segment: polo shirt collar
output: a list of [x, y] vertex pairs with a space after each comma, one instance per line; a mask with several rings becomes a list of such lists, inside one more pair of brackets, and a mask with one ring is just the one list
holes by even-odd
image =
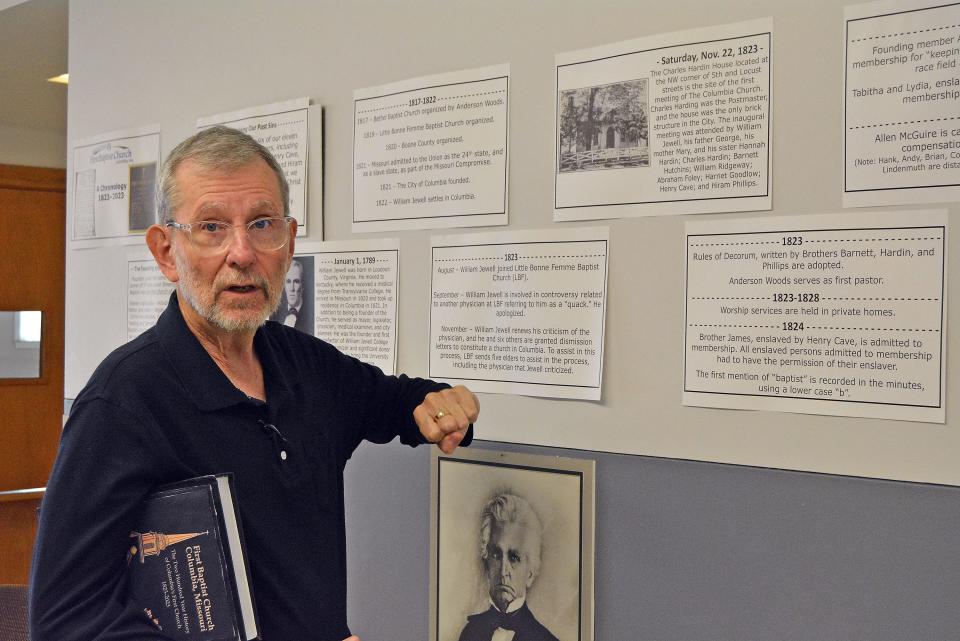
[[[248, 397], [229, 380], [188, 327], [180, 311], [176, 290], [171, 295], [166, 309], [157, 321], [156, 331], [164, 352], [182, 384], [187, 397], [200, 411], [213, 411], [248, 402]], [[254, 339], [254, 347], [262, 364], [268, 405], [272, 413], [292, 395], [282, 369], [278, 366], [276, 356], [263, 328], [259, 328]]]

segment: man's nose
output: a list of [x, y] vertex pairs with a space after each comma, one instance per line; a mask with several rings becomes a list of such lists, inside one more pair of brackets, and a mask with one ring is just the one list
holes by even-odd
[[229, 240], [227, 259], [228, 263], [239, 268], [244, 268], [256, 261], [256, 254], [251, 244], [246, 228], [241, 226], [233, 227], [233, 232]]

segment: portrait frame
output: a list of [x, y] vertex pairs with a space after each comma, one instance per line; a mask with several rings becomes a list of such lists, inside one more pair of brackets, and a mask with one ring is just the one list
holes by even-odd
[[458, 641], [468, 618], [492, 607], [481, 554], [480, 528], [483, 507], [494, 496], [507, 493], [523, 497], [534, 511], [542, 527], [540, 568], [526, 595], [526, 604], [535, 618], [561, 641], [594, 641], [594, 598], [595, 464], [593, 460], [505, 452], [460, 447], [454, 455], [446, 455], [433, 448], [431, 457], [430, 641]]
[[157, 161], [141, 163], [133, 163], [128, 166], [129, 197], [128, 202], [128, 233], [132, 234], [144, 232], [152, 225], [157, 223], [155, 198], [154, 197], [157, 175]]
[[[316, 324], [315, 303], [317, 296], [316, 288], [315, 255], [307, 253], [302, 254], [294, 254], [287, 272], [288, 274], [295, 262], [301, 265], [301, 311], [302, 321], [298, 321], [295, 329], [312, 336], [316, 336]], [[270, 317], [269, 319], [283, 324], [285, 316], [285, 310], [287, 306], [286, 289], [284, 289], [281, 299], [280, 305]], [[285, 275], [285, 286], [286, 288], [286, 273]]]

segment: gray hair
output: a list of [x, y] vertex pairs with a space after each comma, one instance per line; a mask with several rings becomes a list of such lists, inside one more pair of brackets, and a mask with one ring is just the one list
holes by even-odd
[[499, 493], [486, 503], [481, 514], [480, 543], [480, 551], [481, 559], [486, 559], [488, 553], [487, 549], [491, 536], [493, 524], [515, 523], [525, 528], [527, 535], [525, 539], [531, 571], [534, 577], [538, 576], [541, 562], [541, 553], [542, 525], [540, 519], [527, 500], [517, 495], [506, 493]]
[[169, 154], [160, 169], [156, 193], [156, 210], [159, 224], [163, 225], [173, 219], [173, 212], [178, 205], [179, 189], [175, 175], [178, 168], [185, 160], [191, 160], [207, 170], [226, 171], [243, 167], [259, 158], [266, 162], [277, 178], [285, 215], [289, 215], [289, 185], [279, 164], [270, 151], [247, 134], [235, 129], [217, 125], [201, 131], [182, 141]]

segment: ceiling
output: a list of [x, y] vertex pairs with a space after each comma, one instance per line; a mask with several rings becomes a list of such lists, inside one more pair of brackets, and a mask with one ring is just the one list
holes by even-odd
[[68, 51], [68, 0], [31, 0], [24, 2], [0, 0], [0, 125], [60, 131], [66, 132], [67, 106], [67, 85], [45, 82], [47, 78], [67, 72]]

